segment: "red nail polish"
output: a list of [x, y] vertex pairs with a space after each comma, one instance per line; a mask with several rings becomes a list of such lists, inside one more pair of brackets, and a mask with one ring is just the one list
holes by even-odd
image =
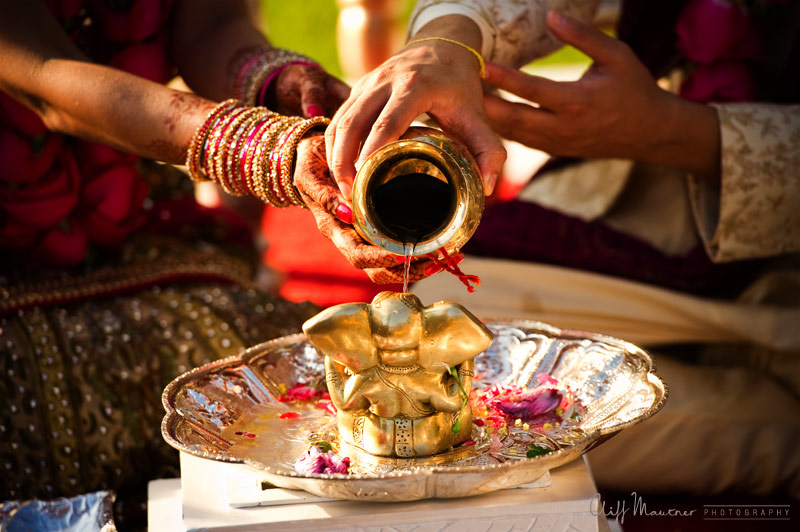
[[308, 105], [307, 112], [309, 116], [309, 117], [313, 117], [320, 116], [324, 115], [324, 110], [321, 106], [316, 104]]
[[395, 258], [396, 262], [401, 264], [406, 262], [406, 257], [401, 255], [396, 255]]
[[339, 219], [344, 223], [352, 225], [353, 221], [353, 212], [351, 208], [343, 203], [338, 205], [336, 209], [336, 214]]

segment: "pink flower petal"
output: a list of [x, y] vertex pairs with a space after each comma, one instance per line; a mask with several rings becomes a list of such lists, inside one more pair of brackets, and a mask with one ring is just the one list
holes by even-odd
[[349, 470], [350, 461], [349, 457], [340, 457], [331, 451], [322, 452], [317, 445], [312, 445], [295, 463], [295, 471], [301, 474], [332, 474], [336, 473], [343, 474], [347, 474]]
[[525, 420], [531, 419], [537, 416], [551, 411], [558, 407], [562, 399], [562, 395], [558, 390], [552, 389], [547, 389], [538, 388], [521, 393], [518, 400], [496, 401], [494, 405], [497, 409], [507, 415]]

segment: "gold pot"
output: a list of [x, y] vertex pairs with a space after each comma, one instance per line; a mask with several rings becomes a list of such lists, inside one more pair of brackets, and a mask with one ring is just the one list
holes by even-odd
[[398, 255], [423, 255], [434, 252], [443, 247], [450, 253], [457, 252], [469, 239], [477, 228], [484, 210], [484, 192], [480, 173], [476, 163], [464, 146], [435, 128], [411, 127], [399, 140], [389, 143], [371, 154], [358, 171], [354, 182], [353, 195], [354, 227], [363, 238], [373, 244]]

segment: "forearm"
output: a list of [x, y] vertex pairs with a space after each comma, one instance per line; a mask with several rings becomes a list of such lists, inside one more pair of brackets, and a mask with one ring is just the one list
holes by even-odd
[[186, 155], [186, 149], [196, 129], [204, 120], [214, 103], [191, 94], [174, 90], [138, 77], [105, 66], [70, 60], [53, 59], [46, 62], [36, 75], [32, 85], [34, 96], [46, 104], [46, 111], [42, 115], [47, 126], [52, 130], [112, 146], [126, 152], [170, 163], [184, 164]]
[[4, 16], [0, 23], [0, 88], [36, 111], [51, 130], [111, 145], [129, 153], [174, 163], [183, 163], [187, 146], [195, 129], [213, 104], [194, 96], [178, 92], [119, 70], [90, 62], [65, 35], [55, 20], [40, 2], [3, 2], [2, 7]]

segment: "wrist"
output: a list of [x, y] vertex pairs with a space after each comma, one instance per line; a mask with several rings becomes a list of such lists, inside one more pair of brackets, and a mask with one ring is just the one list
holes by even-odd
[[448, 15], [432, 20], [419, 29], [409, 40], [410, 41], [426, 38], [435, 37], [441, 37], [454, 40], [474, 49], [480, 53], [483, 45], [483, 39], [481, 31], [477, 24], [471, 18], [461, 15]]
[[485, 67], [484, 60], [480, 52], [482, 39], [480, 30], [470, 18], [459, 15], [453, 15], [436, 19], [427, 24], [411, 38], [406, 47], [422, 45], [434, 50], [438, 60], [443, 64], [467, 65], [471, 63], [478, 67], [479, 78], [485, 77]]
[[660, 125], [654, 129], [660, 132], [649, 155], [641, 158], [644, 160], [685, 170], [712, 183], [718, 183], [720, 178], [720, 156], [721, 144], [719, 130], [719, 121], [716, 110], [710, 106], [687, 101], [673, 94], [664, 92], [666, 103]]
[[210, 180], [216, 182], [230, 195], [253, 195], [274, 206], [304, 205], [303, 201], [293, 184], [294, 163], [299, 142], [310, 131], [328, 124], [330, 120], [322, 116], [308, 119], [278, 115], [262, 107], [250, 107], [232, 99], [221, 103], [210, 112], [202, 125], [198, 127], [188, 147], [186, 164], [192, 177], [197, 181]]
[[[414, 35], [431, 22], [442, 23], [455, 23], [463, 26], [467, 23], [460, 19], [452, 17], [459, 15], [470, 20], [480, 31], [482, 43], [482, 48], [476, 48], [484, 58], [491, 59], [493, 55], [496, 38], [496, 28], [494, 22], [489, 20], [486, 13], [476, 6], [452, 2], [431, 3], [420, 9], [415, 9], [409, 22], [408, 35]], [[438, 19], [446, 19], [442, 21]]]

